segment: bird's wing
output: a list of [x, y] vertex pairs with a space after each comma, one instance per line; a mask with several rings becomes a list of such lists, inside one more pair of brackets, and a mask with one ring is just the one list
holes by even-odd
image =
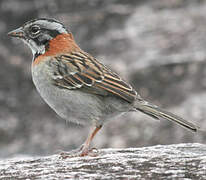
[[69, 53], [57, 56], [53, 58], [50, 62], [51, 66], [55, 66], [55, 70], [53, 76], [54, 84], [59, 87], [68, 89], [73, 90], [80, 90], [85, 91], [88, 93], [95, 94], [103, 96], [107, 96], [114, 95], [127, 101], [132, 103], [136, 99], [137, 95], [136, 91], [128, 84], [121, 79], [118, 75], [102, 64], [100, 63], [94, 58], [87, 53], [83, 52], [72, 52], [74, 53]]

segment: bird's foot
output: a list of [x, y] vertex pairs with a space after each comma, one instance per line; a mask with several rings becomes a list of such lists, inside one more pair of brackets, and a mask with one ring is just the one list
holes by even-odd
[[95, 148], [90, 148], [92, 149], [86, 148], [85, 149], [83, 144], [80, 148], [67, 152], [63, 152], [65, 151], [60, 152], [60, 158], [63, 159], [76, 157], [80, 157], [87, 156], [94, 157], [98, 156], [98, 150]]

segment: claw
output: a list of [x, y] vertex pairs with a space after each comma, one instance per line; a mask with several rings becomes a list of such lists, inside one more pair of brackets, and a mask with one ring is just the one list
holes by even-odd
[[75, 157], [79, 157], [88, 156], [94, 157], [98, 156], [98, 150], [95, 148], [91, 148], [90, 150], [90, 144], [92, 140], [96, 134], [101, 128], [103, 126], [95, 126], [95, 128], [90, 131], [90, 133], [87, 138], [84, 144], [77, 149], [69, 152], [61, 152], [60, 154], [60, 158], [63, 159]]
[[71, 151], [67, 152], [62, 151], [61, 153], [60, 151], [60, 159], [64, 159], [76, 157], [82, 157], [87, 156], [94, 157], [98, 156], [98, 150], [95, 148], [90, 149], [86, 150], [83, 150], [83, 152], [81, 147], [76, 150]]
[[98, 150], [95, 148], [90, 149], [85, 151], [82, 151], [80, 155], [81, 157], [85, 156], [89, 156], [94, 157], [98, 156]]

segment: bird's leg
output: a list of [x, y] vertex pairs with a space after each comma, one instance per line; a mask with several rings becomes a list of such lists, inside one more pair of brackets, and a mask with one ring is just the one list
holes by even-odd
[[95, 156], [95, 153], [93, 153], [94, 148], [91, 149], [89, 148], [92, 140], [93, 140], [94, 137], [100, 129], [101, 129], [102, 125], [98, 126], [96, 126], [90, 130], [90, 132], [85, 142], [81, 147], [76, 150], [74, 150], [70, 152], [61, 152], [60, 154], [63, 159], [71, 157], [86, 156], [88, 155]]
[[100, 129], [101, 129], [102, 125], [100, 126], [95, 126], [94, 130], [93, 128], [92, 128], [84, 144], [83, 143], [83, 147], [82, 147], [80, 156], [85, 156], [89, 155], [89, 154], [92, 149], [91, 150], [89, 149], [91, 142], [92, 141], [94, 137]]

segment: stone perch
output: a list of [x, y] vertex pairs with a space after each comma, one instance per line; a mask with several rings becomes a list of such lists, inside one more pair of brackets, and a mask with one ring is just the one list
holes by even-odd
[[95, 157], [79, 157], [64, 159], [59, 159], [60, 155], [55, 155], [44, 157], [19, 157], [8, 159], [1, 159], [0, 164], [0, 179], [25, 179], [29, 180], [38, 179], [45, 179], [49, 180], [60, 179], [142, 179], [140, 180], [156, 179], [206, 179], [206, 145], [200, 144], [189, 144], [160, 145], [149, 147], [136, 148], [118, 149], [105, 149], [99, 150], [99, 156]]

